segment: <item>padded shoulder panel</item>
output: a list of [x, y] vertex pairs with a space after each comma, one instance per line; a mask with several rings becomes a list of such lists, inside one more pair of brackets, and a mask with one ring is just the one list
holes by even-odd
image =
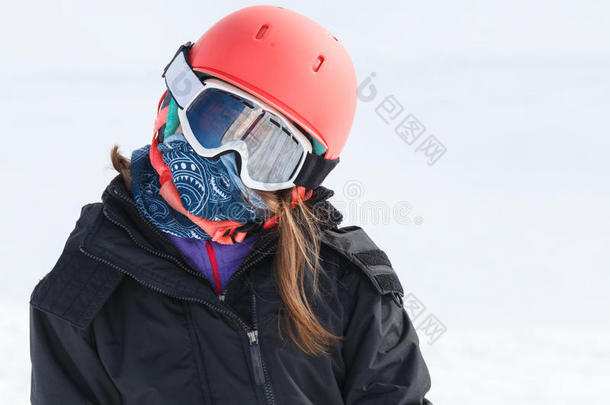
[[401, 296], [404, 294], [402, 286], [399, 279], [392, 266], [385, 252], [379, 249], [362, 228], [355, 226], [348, 226], [348, 227], [329, 229], [325, 230], [323, 234], [323, 240], [331, 247], [344, 256], [362, 270], [369, 279], [380, 294], [392, 294]]
[[80, 242], [87, 233], [93, 231], [96, 225], [101, 219], [101, 203], [86, 204], [82, 209], [81, 215], [67, 241], [63, 251], [54, 267], [38, 284], [31, 295], [30, 304], [41, 311], [51, 314], [67, 321], [76, 327], [83, 329], [87, 327], [121, 281], [123, 274], [103, 264], [89, 258], [79, 251]]

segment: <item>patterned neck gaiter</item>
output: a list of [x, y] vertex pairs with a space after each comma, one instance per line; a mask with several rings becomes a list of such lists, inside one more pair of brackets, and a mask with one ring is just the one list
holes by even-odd
[[[260, 196], [252, 190], [247, 190], [241, 180], [237, 171], [234, 152], [226, 153], [217, 158], [204, 158], [195, 152], [180, 132], [166, 137], [158, 146], [164, 162], [169, 168], [173, 182], [179, 193], [182, 204], [189, 213], [211, 221], [220, 221], [229, 220], [245, 223], [252, 221], [258, 216], [267, 217], [271, 215]], [[175, 236], [202, 239], [211, 239], [210, 235], [184, 215], [173, 209], [159, 193], [161, 187], [158, 174], [151, 165], [149, 157], [150, 144], [133, 151], [131, 158], [132, 192], [134, 200], [145, 216], [162, 231]], [[245, 201], [247, 195], [249, 202]]]

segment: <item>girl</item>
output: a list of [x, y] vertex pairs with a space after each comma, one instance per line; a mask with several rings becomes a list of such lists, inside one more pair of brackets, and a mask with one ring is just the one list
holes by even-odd
[[319, 185], [335, 166], [351, 127], [356, 106], [356, 78], [351, 59], [341, 44], [321, 26], [303, 16], [280, 7], [259, 6], [242, 9], [220, 20], [194, 44], [183, 44], [162, 73], [168, 89], [160, 101], [151, 145], [135, 150], [129, 160], [112, 149], [112, 163], [119, 172], [103, 192], [102, 201], [85, 205], [55, 267], [36, 287], [31, 298], [32, 404], [424, 404], [430, 381], [412, 324], [402, 306], [402, 287], [387, 258], [359, 227], [338, 228], [342, 218], [327, 200], [333, 192]]

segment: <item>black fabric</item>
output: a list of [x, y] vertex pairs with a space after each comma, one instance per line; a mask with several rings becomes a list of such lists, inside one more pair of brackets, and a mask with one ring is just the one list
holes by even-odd
[[319, 186], [331, 171], [339, 162], [339, 158], [333, 160], [327, 159], [321, 156], [311, 153], [307, 153], [305, 160], [301, 169], [294, 182], [298, 186], [303, 186], [308, 189], [313, 189]]
[[101, 308], [122, 279], [122, 274], [99, 263], [93, 263], [89, 266], [82, 268], [75, 267], [74, 263], [78, 261], [77, 253], [65, 253], [60, 259], [52, 271], [37, 287], [33, 293], [32, 302], [37, 309], [53, 314], [58, 317], [81, 329], [86, 327]]
[[368, 265], [381, 265], [392, 266], [386, 254], [380, 250], [376, 249], [372, 250], [359, 252], [354, 253], [362, 262]]
[[[339, 229], [334, 229], [328, 230], [325, 234], [326, 240], [331, 244], [350, 261], [360, 267], [381, 294], [388, 294], [401, 297], [405, 294], [400, 281], [394, 270], [392, 269], [391, 264], [385, 252], [379, 249], [362, 228], [355, 226]], [[402, 299], [396, 296], [395, 301], [402, 307]]]
[[375, 278], [377, 281], [382, 291], [388, 291], [398, 293], [403, 296], [404, 294], [402, 287], [398, 279], [395, 274], [390, 273], [386, 274], [375, 274]]
[[[188, 264], [177, 248], [138, 211], [122, 181], [118, 175], [103, 193], [102, 201], [84, 207], [60, 257], [50, 274], [41, 281], [32, 294], [30, 335], [32, 370], [32, 404], [228, 404], [320, 404], [397, 405], [430, 404], [424, 397], [430, 386], [429, 374], [418, 347], [418, 338], [405, 310], [394, 304], [392, 295], [382, 293], [397, 286], [386, 282], [391, 268], [378, 261], [368, 264], [351, 253], [375, 251], [358, 227], [338, 228], [328, 221], [320, 253], [319, 293], [313, 294], [310, 273], [305, 277], [305, 291], [317, 318], [328, 331], [344, 338], [330, 345], [327, 355], [313, 356], [305, 354], [277, 327], [288, 323], [275, 280], [275, 253], [279, 247], [276, 232], [262, 230], [250, 254], [226, 286], [224, 302], [218, 299], [210, 282]], [[313, 206], [327, 206], [328, 189], [319, 188], [308, 202]], [[385, 266], [385, 271], [367, 269]]]
[[364, 270], [374, 278], [381, 292], [385, 294], [390, 293], [392, 294], [397, 305], [403, 307], [403, 300], [404, 292], [399, 279], [391, 267], [391, 263], [384, 251], [377, 249], [369, 250], [355, 252], [352, 254], [365, 266]]

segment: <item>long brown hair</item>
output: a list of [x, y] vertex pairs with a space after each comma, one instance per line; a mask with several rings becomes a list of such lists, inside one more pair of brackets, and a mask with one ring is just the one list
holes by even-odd
[[[320, 272], [318, 258], [320, 247], [320, 234], [319, 219], [311, 209], [300, 199], [295, 207], [291, 208], [292, 194], [286, 190], [277, 192], [255, 191], [260, 195], [269, 209], [279, 217], [278, 230], [279, 237], [276, 258], [276, 272], [275, 277], [283, 306], [287, 312], [286, 332], [292, 341], [304, 352], [311, 355], [325, 354], [332, 341], [341, 338], [326, 330], [317, 319], [310, 305], [307, 295], [305, 277], [310, 271], [312, 292], [315, 296], [318, 292], [318, 277]], [[128, 189], [131, 188], [131, 172], [129, 159], [119, 153], [117, 144], [111, 150], [111, 161], [114, 168], [122, 175]], [[281, 337], [282, 335], [282, 326], [278, 325]]]

